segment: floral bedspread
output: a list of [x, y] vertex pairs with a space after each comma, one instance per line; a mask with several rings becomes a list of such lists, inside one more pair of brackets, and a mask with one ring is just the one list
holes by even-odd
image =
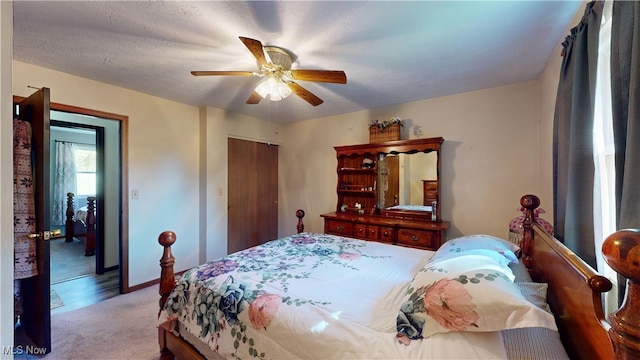
[[[418, 346], [410, 347], [400, 344], [396, 339], [396, 317], [408, 285], [415, 273], [431, 256], [432, 252], [322, 234], [302, 233], [275, 240], [210, 262], [185, 272], [170, 296], [160, 316], [160, 326], [173, 326], [177, 320], [184, 329], [222, 356], [229, 359], [270, 359], [421, 358], [425, 356]], [[458, 349], [462, 341], [455, 335], [445, 340], [445, 344], [431, 346], [428, 351], [439, 356], [442, 348]], [[474, 336], [501, 348], [501, 338], [494, 339], [485, 334]]]

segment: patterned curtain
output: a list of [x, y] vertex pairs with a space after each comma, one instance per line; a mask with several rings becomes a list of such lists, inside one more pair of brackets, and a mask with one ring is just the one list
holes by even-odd
[[31, 239], [27, 236], [36, 231], [35, 208], [35, 204], [33, 184], [33, 174], [31, 162], [31, 151], [32, 147], [31, 126], [28, 122], [16, 119], [13, 123], [14, 129], [14, 223], [14, 252], [15, 262], [14, 279], [23, 279], [37, 275], [36, 247], [36, 243], [35, 239]]
[[56, 142], [55, 151], [55, 167], [53, 196], [52, 213], [52, 225], [63, 225], [66, 221], [67, 197], [67, 193], [72, 192], [76, 194], [77, 190], [76, 167], [74, 156], [75, 144], [67, 142]]

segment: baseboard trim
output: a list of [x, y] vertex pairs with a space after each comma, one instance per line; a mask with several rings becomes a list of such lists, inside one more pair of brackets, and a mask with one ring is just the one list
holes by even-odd
[[[132, 286], [129, 287], [129, 291], [127, 292], [131, 292], [146, 288], [150, 286], [157, 285], [160, 283], [160, 279], [156, 277], [156, 279], [142, 283]], [[181, 276], [186, 270], [182, 271], [178, 272], [174, 275], [178, 276]]]

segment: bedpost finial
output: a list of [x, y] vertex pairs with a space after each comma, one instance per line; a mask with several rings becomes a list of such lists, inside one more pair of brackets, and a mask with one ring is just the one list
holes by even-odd
[[297, 229], [297, 233], [301, 233], [304, 232], [304, 225], [302, 219], [305, 215], [305, 214], [304, 210], [300, 209], [299, 208], [296, 212], [296, 216], [298, 219]]
[[540, 204], [540, 200], [536, 195], [528, 194], [521, 197], [520, 203], [524, 208], [532, 210], [538, 208]]
[[616, 232], [607, 237], [603, 243], [602, 250], [605, 260], [610, 267], [623, 276], [636, 282], [640, 281], [640, 230], [636, 229], [625, 229]]
[[164, 231], [159, 235], [158, 240], [159, 244], [163, 246], [164, 247], [170, 246], [174, 244], [176, 240], [176, 234], [172, 231]]
[[603, 257], [608, 265], [619, 274], [628, 279], [625, 297], [621, 307], [609, 316], [609, 322], [612, 326], [609, 330], [609, 335], [614, 345], [615, 359], [636, 359], [640, 357], [640, 305], [638, 301], [640, 290], [640, 229], [624, 229], [616, 232], [606, 238], [602, 246]]

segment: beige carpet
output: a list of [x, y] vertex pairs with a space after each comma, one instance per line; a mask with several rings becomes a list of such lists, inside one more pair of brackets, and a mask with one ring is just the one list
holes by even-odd
[[[112, 359], [143, 360], [154, 360], [159, 359], [159, 350], [157, 339], [158, 286], [156, 285], [129, 294], [119, 295], [94, 305], [57, 315], [52, 316], [52, 352], [41, 359], [88, 360]], [[40, 359], [36, 356], [25, 357], [17, 355], [14, 359]]]

